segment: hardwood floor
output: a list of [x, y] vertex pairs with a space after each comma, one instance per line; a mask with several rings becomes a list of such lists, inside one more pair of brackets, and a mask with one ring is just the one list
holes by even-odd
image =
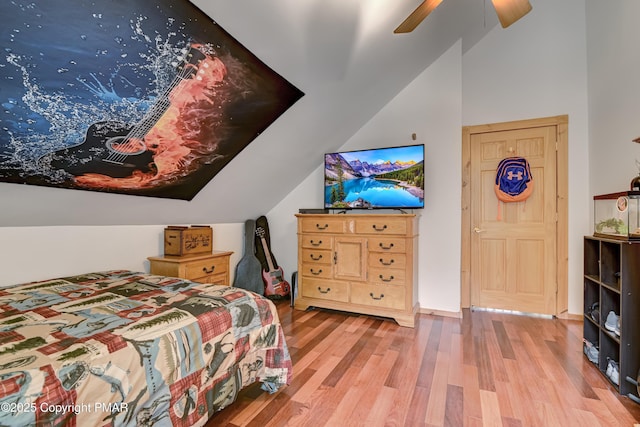
[[240, 393], [239, 400], [212, 418], [206, 426], [542, 426], [631, 426], [640, 421], [640, 406], [619, 394], [582, 353], [582, 322], [481, 311], [466, 311], [462, 319], [425, 315], [420, 315], [415, 329], [400, 327], [391, 320], [321, 310], [295, 311], [284, 301], [277, 305], [294, 365], [294, 376], [291, 384], [271, 396], [254, 385]]

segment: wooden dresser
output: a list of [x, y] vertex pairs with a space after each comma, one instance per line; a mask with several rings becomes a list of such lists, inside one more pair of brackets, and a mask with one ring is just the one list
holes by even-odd
[[149, 257], [150, 267], [150, 273], [165, 276], [177, 277], [197, 282], [220, 284], [230, 286], [230, 257], [233, 252], [217, 251], [213, 251], [213, 253], [181, 256], [171, 256], [167, 255], [159, 257]]
[[295, 302], [295, 309], [304, 310], [311, 306], [393, 318], [402, 326], [413, 327], [418, 309], [417, 288], [417, 246], [418, 224], [416, 214], [298, 214], [298, 296]]

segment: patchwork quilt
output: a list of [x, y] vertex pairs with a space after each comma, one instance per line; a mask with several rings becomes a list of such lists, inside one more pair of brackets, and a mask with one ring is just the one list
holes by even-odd
[[152, 426], [201, 426], [214, 414], [234, 401], [240, 389], [256, 381], [262, 382], [263, 388], [272, 392], [291, 381], [292, 364], [275, 307], [270, 300], [242, 289], [129, 271], [107, 271], [19, 285], [0, 290], [0, 425], [5, 426]]

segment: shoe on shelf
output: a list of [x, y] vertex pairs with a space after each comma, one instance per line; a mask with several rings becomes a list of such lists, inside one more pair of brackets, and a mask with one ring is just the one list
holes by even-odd
[[583, 349], [584, 353], [587, 357], [590, 362], [594, 363], [598, 363], [599, 349], [595, 346], [589, 341], [585, 339], [585, 340], [582, 341], [584, 342]]
[[621, 333], [620, 327], [621, 325], [620, 319], [620, 316], [619, 315], [616, 324], [616, 329], [615, 327], [614, 332], [619, 338]]
[[610, 311], [608, 314], [607, 318], [604, 325], [607, 330], [613, 332], [615, 331], [619, 320], [619, 316], [614, 313], [614, 311]]
[[609, 358], [607, 358], [608, 362], [606, 371], [606, 375], [614, 384], [619, 385], [619, 368], [618, 363], [613, 360]]
[[612, 362], [611, 358], [607, 357], [607, 367], [605, 373], [607, 377], [610, 377], [612, 373], [613, 365], [612, 367]]
[[598, 324], [600, 324], [600, 315], [599, 304], [600, 303], [596, 302], [589, 307], [588, 311], [587, 311], [592, 320]]

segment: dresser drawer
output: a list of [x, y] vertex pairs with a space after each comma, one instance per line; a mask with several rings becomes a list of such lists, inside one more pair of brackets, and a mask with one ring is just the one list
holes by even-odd
[[370, 237], [368, 247], [370, 252], [377, 252], [400, 253], [406, 253], [406, 240], [401, 238], [383, 237]]
[[351, 303], [384, 308], [403, 310], [405, 309], [405, 288], [401, 287], [370, 285], [353, 284], [351, 288]]
[[336, 282], [325, 280], [317, 280], [306, 278], [301, 278], [301, 293], [303, 297], [321, 299], [333, 301], [348, 302], [348, 284], [345, 282]]
[[403, 253], [397, 253], [388, 251], [390, 253], [374, 252], [370, 252], [368, 259], [368, 264], [370, 268], [389, 268], [404, 269], [406, 266], [406, 255]]
[[328, 236], [318, 235], [312, 235], [305, 235], [301, 236], [301, 245], [303, 248], [322, 249], [333, 249], [333, 238]]
[[332, 258], [332, 251], [330, 250], [313, 249], [303, 248], [301, 252], [301, 258], [300, 262], [307, 264], [331, 264]]
[[224, 260], [220, 258], [211, 258], [203, 260], [189, 262], [185, 266], [185, 279], [197, 281], [202, 281], [201, 279], [209, 276], [223, 274], [227, 272], [228, 263]]
[[344, 233], [346, 230], [346, 221], [341, 218], [336, 218], [324, 216], [325, 217], [300, 218], [300, 231], [303, 233]]
[[302, 263], [300, 270], [300, 275], [311, 277], [324, 278], [332, 278], [332, 266], [329, 264]]
[[371, 268], [369, 272], [369, 282], [373, 284], [392, 285], [405, 285], [406, 281], [406, 277], [405, 270], [400, 269], [380, 268]]
[[406, 219], [398, 218], [381, 217], [377, 218], [373, 217], [374, 218], [358, 218], [355, 222], [355, 234], [396, 235], [406, 235], [408, 231]]

